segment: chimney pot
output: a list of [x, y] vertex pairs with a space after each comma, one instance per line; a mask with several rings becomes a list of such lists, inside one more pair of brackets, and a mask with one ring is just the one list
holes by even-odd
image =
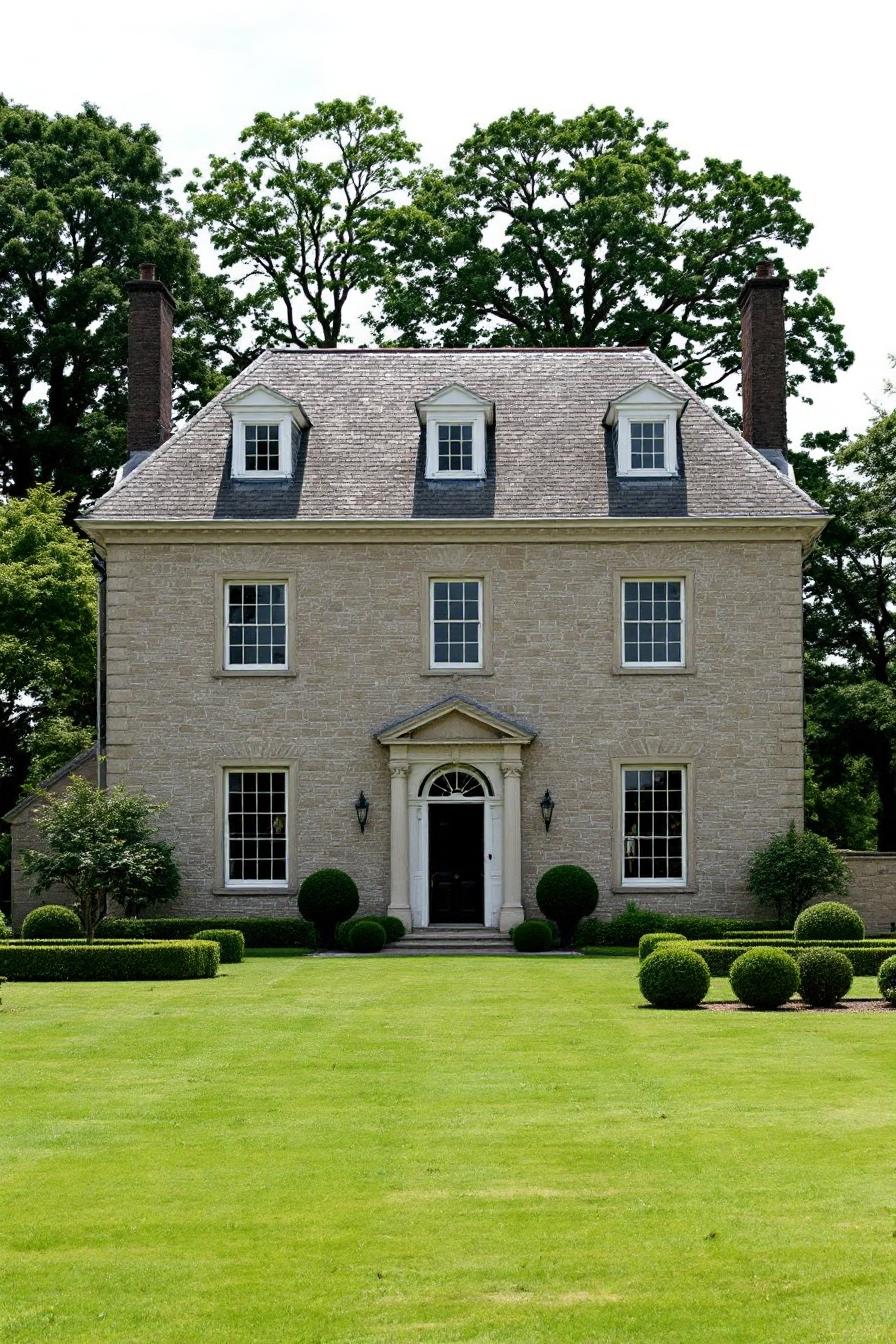
[[151, 262], [145, 262], [140, 264], [139, 269], [139, 273], [141, 281], [153, 281], [156, 277], [156, 271], [155, 264]]
[[146, 262], [139, 265], [139, 278], [126, 283], [129, 299], [128, 342], [128, 409], [127, 442], [130, 467], [170, 438], [172, 427], [172, 344], [175, 307], [173, 299], [166, 286], [155, 278], [155, 264]]
[[756, 273], [757, 278], [772, 278], [775, 274], [774, 266], [771, 260], [763, 259], [758, 263]]

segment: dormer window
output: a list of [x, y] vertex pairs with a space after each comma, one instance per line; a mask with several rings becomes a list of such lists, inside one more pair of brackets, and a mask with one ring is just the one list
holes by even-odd
[[248, 481], [265, 481], [291, 478], [293, 471], [296, 447], [301, 431], [310, 427], [310, 421], [299, 403], [291, 401], [263, 385], [258, 385], [224, 402], [233, 423], [231, 478]]
[[426, 432], [426, 478], [433, 480], [482, 480], [486, 474], [486, 427], [494, 424], [494, 404], [458, 384], [451, 384], [416, 404], [419, 418]]
[[615, 428], [616, 464], [618, 476], [637, 477], [665, 477], [678, 475], [677, 425], [687, 403], [686, 399], [677, 397], [652, 383], [643, 383], [611, 402], [604, 420], [605, 425]]

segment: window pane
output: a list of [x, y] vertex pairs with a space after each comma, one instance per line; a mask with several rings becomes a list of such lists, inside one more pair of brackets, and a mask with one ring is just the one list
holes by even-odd
[[276, 882], [286, 881], [286, 771], [230, 771], [227, 777], [227, 805], [226, 832], [228, 877], [232, 881]]
[[664, 421], [650, 422], [635, 422], [630, 424], [631, 458], [632, 470], [663, 470], [665, 466], [665, 434], [666, 426]]
[[437, 425], [438, 435], [438, 472], [473, 472], [473, 426], [471, 422], [461, 424], [441, 424]]
[[279, 425], [256, 425], [246, 424], [244, 428], [245, 468], [247, 472], [260, 471], [280, 471], [279, 444]]
[[431, 583], [431, 641], [433, 665], [479, 666], [481, 658], [481, 585], [480, 581], [436, 580]]
[[684, 874], [683, 851], [684, 818], [683, 791], [684, 770], [680, 769], [624, 769], [623, 774], [623, 874], [627, 880], [680, 880]]
[[286, 618], [286, 585], [282, 583], [246, 584], [227, 584], [226, 606], [227, 618], [227, 666], [286, 666], [287, 625]]
[[622, 627], [623, 660], [625, 664], [682, 665], [683, 640], [682, 595], [683, 584], [681, 580], [624, 580], [622, 597], [623, 617]]

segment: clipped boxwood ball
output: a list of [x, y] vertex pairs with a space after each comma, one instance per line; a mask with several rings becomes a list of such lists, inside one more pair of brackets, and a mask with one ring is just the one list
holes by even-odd
[[536, 901], [543, 915], [557, 923], [563, 943], [569, 942], [579, 921], [593, 912], [597, 905], [599, 893], [597, 883], [588, 871], [575, 865], [560, 865], [547, 870], [540, 878], [536, 888]]
[[306, 877], [300, 888], [298, 896], [298, 907], [301, 914], [325, 932], [331, 932], [337, 923], [349, 919], [359, 908], [359, 896], [356, 884], [348, 874], [341, 870], [332, 868], [319, 870]]
[[388, 915], [378, 917], [378, 921], [382, 926], [386, 935], [386, 939], [387, 943], [392, 943], [397, 941], [404, 937], [407, 931], [403, 922], [399, 917]]
[[240, 963], [244, 959], [245, 941], [243, 933], [239, 930], [215, 928], [198, 931], [193, 936], [195, 940], [210, 941], [217, 943], [220, 949], [220, 964], [226, 964]]
[[798, 957], [799, 990], [802, 1000], [813, 1007], [830, 1007], [844, 997], [851, 987], [853, 976], [852, 965], [845, 954], [835, 949], [821, 947], [805, 950]]
[[514, 928], [512, 935], [513, 946], [518, 952], [542, 952], [550, 950], [554, 944], [554, 935], [550, 926], [545, 920], [534, 919], [524, 921]]
[[802, 911], [796, 920], [794, 927], [794, 936], [797, 941], [862, 940], [865, 935], [865, 926], [859, 913], [850, 906], [837, 902], [821, 902]]
[[896, 1004], [896, 956], [892, 956], [881, 964], [878, 975], [878, 985], [883, 998]]
[[710, 972], [707, 963], [701, 956], [686, 945], [673, 941], [657, 948], [641, 964], [639, 970], [639, 983], [643, 996], [654, 1006], [664, 1008], [694, 1008], [703, 1000], [710, 986]]
[[381, 923], [376, 920], [363, 918], [352, 923], [348, 937], [349, 951], [356, 953], [371, 953], [381, 951], [386, 943], [386, 935]]
[[639, 960], [643, 961], [648, 956], [664, 944], [670, 942], [687, 941], [684, 934], [672, 932], [656, 932], [642, 935], [638, 943]]
[[83, 936], [82, 924], [77, 914], [70, 908], [55, 904], [47, 904], [34, 909], [27, 914], [23, 922], [21, 932], [23, 940], [79, 938]]
[[781, 949], [761, 947], [754, 947], [735, 959], [730, 968], [729, 976], [732, 989], [739, 1000], [750, 1007], [766, 1010], [777, 1008], [789, 1000], [799, 987], [799, 969], [793, 957]]

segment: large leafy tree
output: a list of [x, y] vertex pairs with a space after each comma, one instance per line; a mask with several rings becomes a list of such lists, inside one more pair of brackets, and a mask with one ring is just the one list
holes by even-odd
[[[845, 434], [817, 436], [807, 446], [822, 452], [795, 454], [797, 478], [833, 516], [806, 565], [807, 733], [814, 790], [828, 791], [826, 830], [841, 843], [855, 844], [867, 828], [868, 811], [875, 812], [877, 848], [896, 851], [896, 412], [879, 413], [866, 433], [849, 442]], [[839, 795], [864, 799], [864, 810], [837, 821]]]
[[243, 149], [237, 158], [213, 156], [204, 178], [198, 169], [188, 188], [196, 222], [208, 229], [223, 266], [232, 271], [245, 296], [259, 343], [334, 346], [347, 339], [347, 319], [359, 297], [382, 285], [387, 274], [383, 239], [388, 219], [408, 181], [407, 174], [418, 149], [405, 135], [398, 113], [364, 96], [353, 103], [341, 100], [318, 103], [311, 113], [258, 114], [240, 138]]
[[[630, 111], [593, 107], [567, 120], [537, 111], [517, 110], [476, 131], [455, 150], [448, 173], [431, 170], [418, 174], [411, 204], [388, 219], [393, 273], [384, 289], [378, 328], [381, 337], [405, 343], [545, 345], [648, 344], [705, 396], [722, 401], [740, 373], [739, 291], [762, 257], [775, 256], [778, 271], [787, 274], [781, 251], [804, 248], [812, 228], [798, 209], [799, 193], [784, 175], [747, 172], [740, 162], [709, 159], [696, 166], [666, 138], [664, 122], [647, 125]], [[818, 290], [823, 271], [809, 268], [790, 272], [787, 351], [791, 395], [813, 381], [830, 381], [853, 361], [829, 300]]]
[[83, 499], [107, 488], [124, 453], [127, 304], [124, 284], [143, 260], [152, 259], [179, 303], [174, 357], [180, 414], [202, 405], [220, 384], [219, 355], [231, 363], [239, 359], [239, 312], [233, 297], [222, 279], [201, 274], [186, 220], [176, 205], [154, 131], [115, 122], [90, 105], [75, 115], [51, 116], [0, 98], [0, 493], [21, 496], [43, 481], [68, 494], [71, 515]]
[[96, 586], [89, 543], [75, 534], [64, 522], [66, 499], [39, 485], [25, 499], [11, 499], [0, 506], [0, 815], [16, 801], [35, 753], [40, 754], [41, 769], [49, 773], [92, 739], [95, 691]]

